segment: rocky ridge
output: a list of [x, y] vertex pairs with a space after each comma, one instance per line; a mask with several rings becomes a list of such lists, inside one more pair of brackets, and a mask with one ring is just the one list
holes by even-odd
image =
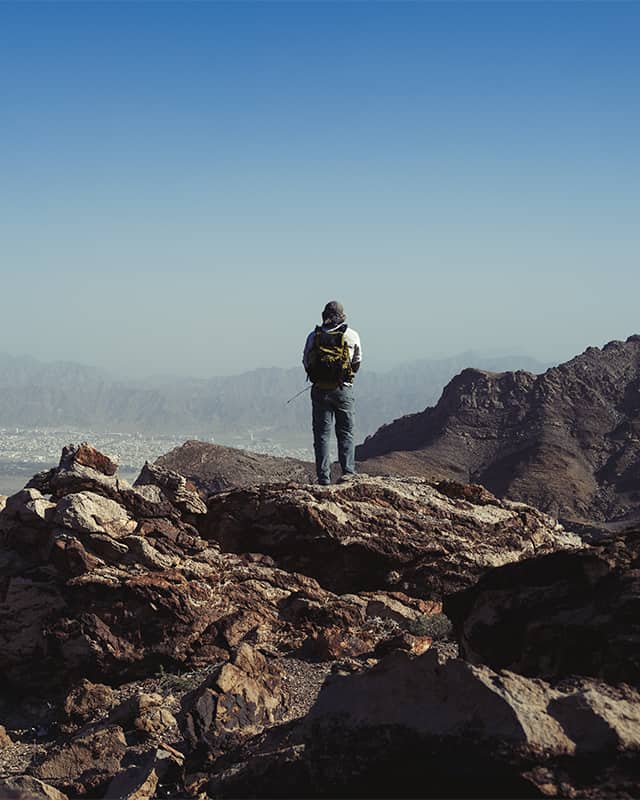
[[155, 460], [154, 465], [174, 471], [186, 477], [204, 497], [217, 492], [237, 487], [245, 487], [261, 483], [285, 481], [312, 482], [315, 477], [315, 468], [313, 464], [295, 459], [265, 455], [194, 440], [190, 440]]
[[413, 474], [444, 477], [482, 484], [498, 496], [524, 501], [562, 518], [581, 520], [637, 519], [640, 512], [640, 336], [631, 336], [624, 342], [614, 340], [601, 349], [590, 347], [581, 355], [538, 376], [524, 371], [497, 373], [466, 369], [448, 384], [436, 406], [387, 424], [357, 448], [356, 454], [364, 470], [372, 474]]
[[[9, 797], [136, 797], [222, 797], [447, 796], [512, 796], [620, 797], [637, 795], [638, 715], [637, 646], [625, 620], [638, 599], [636, 541], [626, 536], [603, 551], [587, 546], [546, 515], [520, 503], [502, 502], [481, 487], [416, 479], [360, 478], [331, 488], [288, 482], [215, 493], [205, 503], [186, 478], [160, 465], [147, 465], [134, 487], [119, 479], [115, 463], [86, 444], [65, 448], [58, 468], [36, 476], [0, 510], [0, 668], [7, 691], [0, 705], [0, 788]], [[504, 607], [523, 608], [529, 630], [548, 614], [530, 605], [526, 586], [541, 585], [540, 596], [559, 596], [578, 620], [592, 599], [583, 583], [545, 565], [561, 558], [577, 560], [598, 591], [607, 585], [620, 604], [598, 609], [598, 626], [621, 632], [598, 661], [610, 667], [577, 679], [567, 658], [550, 674], [515, 657], [504, 670], [482, 643], [503, 620], [493, 611], [482, 616], [483, 598], [497, 585]], [[532, 576], [523, 588], [501, 577], [511, 570]], [[458, 659], [445, 604], [468, 660]], [[562, 616], [552, 622], [561, 635]], [[609, 567], [593, 568], [592, 557]]]

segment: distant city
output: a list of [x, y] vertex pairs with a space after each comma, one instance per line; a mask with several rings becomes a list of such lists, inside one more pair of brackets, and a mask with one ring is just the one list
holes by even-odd
[[[68, 444], [86, 441], [119, 463], [119, 475], [131, 481], [135, 479], [146, 461], [152, 461], [189, 440], [198, 438], [202, 441], [214, 442], [213, 438], [205, 439], [192, 433], [157, 435], [135, 432], [94, 431], [72, 427], [56, 428], [12, 428], [0, 428], [0, 495], [9, 495], [19, 490], [35, 473], [57, 465], [63, 447]], [[215, 440], [215, 443], [275, 456], [288, 456], [307, 461], [312, 459], [312, 450], [301, 447], [289, 447], [253, 431], [247, 431], [245, 435], [238, 435], [224, 441]]]

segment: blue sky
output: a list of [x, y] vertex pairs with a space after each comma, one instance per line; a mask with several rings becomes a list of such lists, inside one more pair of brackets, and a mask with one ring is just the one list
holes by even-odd
[[544, 360], [563, 360], [587, 347], [639, 332], [640, 66], [640, 3], [526, 2], [299, 2], [0, 3], [0, 292], [0, 350], [50, 359], [72, 359], [132, 373], [166, 371], [204, 375], [297, 364], [304, 339], [327, 299], [342, 299], [372, 366], [469, 350], [530, 354]]

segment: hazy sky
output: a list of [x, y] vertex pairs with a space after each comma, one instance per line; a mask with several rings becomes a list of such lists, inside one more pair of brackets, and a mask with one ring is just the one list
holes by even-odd
[[363, 340], [365, 360], [374, 366], [468, 350], [522, 353], [553, 361], [640, 330], [640, 220], [640, 3], [299, 2], [0, 3], [0, 350], [46, 359], [69, 359], [146, 374], [161, 370], [206, 375], [297, 364], [305, 337], [327, 299], [341, 299]]

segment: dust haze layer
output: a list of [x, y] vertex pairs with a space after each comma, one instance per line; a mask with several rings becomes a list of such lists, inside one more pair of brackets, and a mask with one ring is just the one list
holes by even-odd
[[[240, 432], [257, 431], [284, 442], [310, 435], [310, 413], [308, 397], [304, 393], [290, 404], [286, 402], [307, 385], [302, 367], [284, 369], [273, 367], [208, 380], [171, 378], [130, 381], [119, 380], [98, 369], [70, 362], [44, 363], [32, 358], [17, 358], [0, 353], [0, 418], [4, 427], [35, 427], [80, 426], [87, 429], [190, 434], [224, 439]], [[356, 381], [357, 409], [357, 436], [361, 439], [389, 420], [435, 402], [445, 384], [462, 369], [471, 365], [487, 369], [524, 368], [541, 371], [545, 365], [525, 356], [488, 357], [472, 353], [435, 360], [426, 359], [399, 366], [385, 373], [370, 371], [365, 364]]]

